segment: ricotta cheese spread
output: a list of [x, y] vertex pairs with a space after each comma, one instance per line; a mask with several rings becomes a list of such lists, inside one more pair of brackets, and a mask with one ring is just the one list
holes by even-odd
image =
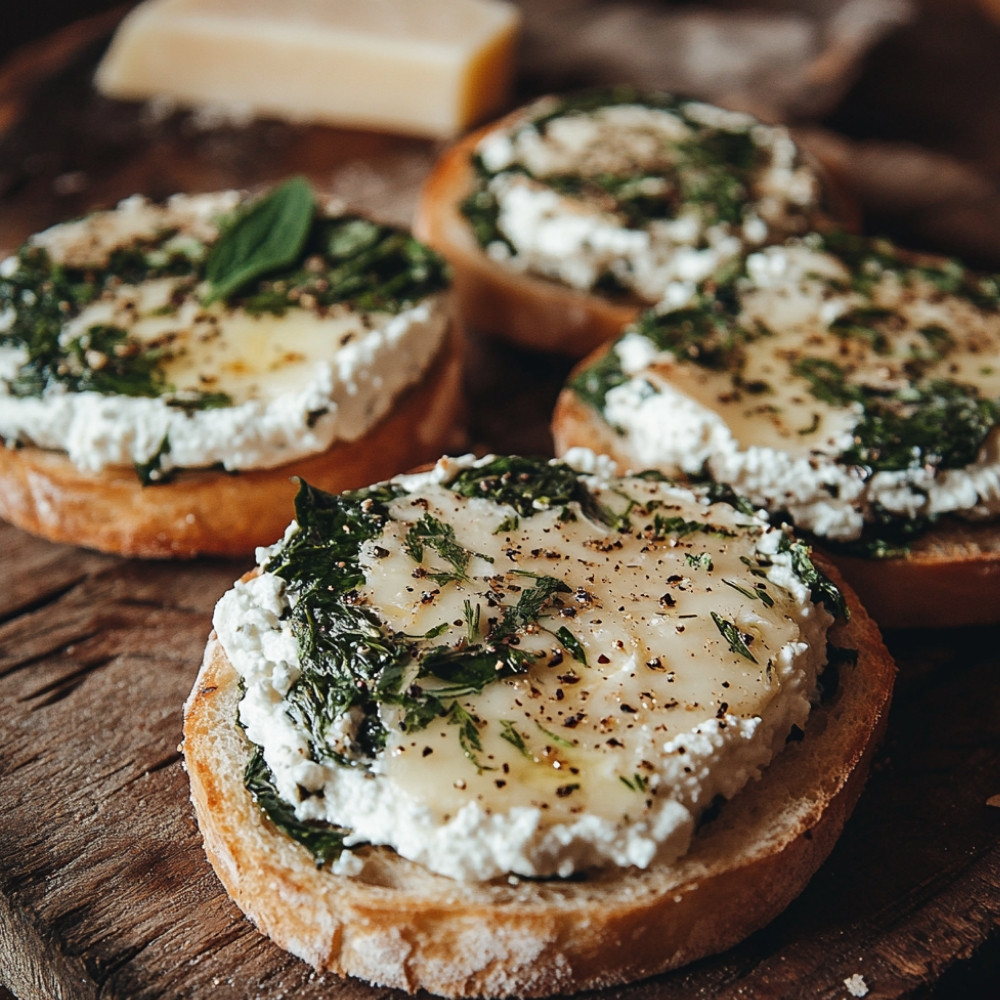
[[442, 459], [432, 471], [335, 497], [302, 487], [295, 520], [280, 543], [259, 551], [259, 572], [224, 595], [215, 612], [214, 629], [244, 688], [238, 718], [252, 744], [281, 828], [335, 839], [334, 870], [351, 873], [360, 862], [352, 850], [366, 844], [386, 845], [435, 872], [471, 882], [506, 876], [565, 876], [596, 866], [646, 866], [682, 856], [705, 807], [735, 794], [768, 764], [794, 727], [804, 727], [826, 657], [826, 634], [841, 597], [811, 565], [806, 548], [741, 503], [715, 502], [650, 477], [614, 478], [607, 460], [581, 450], [564, 462], [501, 457]]
[[463, 207], [486, 253], [507, 267], [556, 280], [577, 289], [626, 292], [653, 304], [670, 281], [701, 280], [744, 249], [810, 230], [821, 215], [821, 187], [815, 170], [805, 162], [786, 129], [764, 125], [751, 116], [665, 95], [644, 95], [625, 90], [567, 100], [542, 99], [510, 130], [490, 132], [476, 150], [477, 188]]
[[947, 513], [982, 519], [1000, 515], [1000, 458], [997, 435], [1000, 412], [1000, 299], [996, 279], [972, 274], [953, 261], [902, 255], [886, 241], [830, 234], [797, 239], [750, 253], [737, 273], [701, 284], [674, 285], [668, 297], [625, 332], [602, 360], [580, 373], [571, 386], [599, 410], [618, 438], [616, 446], [629, 465], [726, 483], [771, 512], [789, 516], [797, 527], [872, 554], [888, 554], [907, 537]]
[[418, 381], [442, 347], [447, 327], [442, 262], [405, 233], [316, 204], [304, 182], [291, 181], [254, 202], [235, 192], [175, 197], [162, 206], [135, 196], [108, 210], [41, 232], [0, 266], [0, 436], [7, 443], [64, 451], [75, 465], [88, 472], [131, 463], [152, 482], [176, 469], [219, 467], [230, 470], [274, 467], [360, 437], [388, 412], [399, 393]]

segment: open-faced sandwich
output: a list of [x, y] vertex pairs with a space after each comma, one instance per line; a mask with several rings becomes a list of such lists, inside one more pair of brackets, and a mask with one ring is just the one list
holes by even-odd
[[803, 154], [785, 128], [764, 124], [749, 115], [662, 93], [643, 93], [625, 88], [543, 99], [463, 139], [444, 154], [425, 184], [415, 223], [416, 235], [444, 253], [454, 267], [457, 311], [467, 327], [529, 347], [581, 356], [615, 335], [641, 309], [658, 301], [671, 280], [700, 280], [743, 250], [816, 228], [830, 213], [833, 196], [818, 167]]
[[775, 916], [799, 893], [830, 850], [858, 796], [887, 713], [894, 670], [878, 632], [851, 592], [837, 585], [799, 542], [727, 491], [690, 492], [651, 475], [615, 478], [608, 460], [580, 450], [567, 463], [502, 456], [441, 460], [433, 469], [336, 496], [301, 485], [292, 526], [218, 604], [213, 635], [185, 710], [184, 756], [207, 854], [230, 895], [266, 934], [316, 967], [390, 986], [454, 996], [547, 995], [639, 979], [729, 947]]
[[559, 398], [553, 425], [557, 452], [582, 444], [606, 452], [623, 469], [657, 468], [665, 473], [730, 485], [780, 520], [787, 519], [832, 555], [882, 627], [1000, 621], [1000, 455], [1000, 281], [968, 270], [953, 260], [903, 252], [884, 239], [815, 234], [752, 253], [704, 283], [675, 284], [661, 304], [647, 312], [614, 343], [582, 363]]
[[304, 180], [295, 178], [256, 198], [233, 192], [179, 196], [159, 205], [139, 197], [35, 235], [0, 270], [0, 517], [47, 538], [139, 556], [189, 556], [198, 553], [249, 553], [284, 529], [299, 475], [333, 491], [359, 486], [435, 458], [452, 447], [461, 394], [460, 366], [446, 306], [446, 264], [405, 232], [321, 204]]

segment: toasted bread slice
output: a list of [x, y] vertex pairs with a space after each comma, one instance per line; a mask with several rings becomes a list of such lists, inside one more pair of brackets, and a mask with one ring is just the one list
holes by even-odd
[[851, 592], [845, 588], [851, 619], [830, 632], [831, 643], [859, 651], [856, 662], [844, 663], [821, 704], [813, 710], [802, 740], [789, 743], [757, 781], [752, 782], [698, 830], [690, 852], [676, 863], [637, 869], [601, 870], [573, 880], [499, 880], [468, 884], [433, 874], [385, 848], [362, 848], [363, 870], [356, 876], [335, 875], [317, 866], [307, 850], [272, 827], [245, 789], [242, 776], [251, 750], [235, 720], [240, 694], [237, 675], [213, 634], [185, 710], [184, 754], [196, 813], [210, 861], [233, 899], [265, 934], [318, 969], [359, 977], [378, 985], [450, 996], [540, 996], [601, 987], [647, 977], [730, 947], [775, 917], [798, 895], [830, 851], [857, 800], [886, 721], [895, 669], [875, 626]]
[[[442, 154], [423, 187], [414, 222], [415, 236], [440, 251], [452, 263], [456, 313], [465, 328], [536, 350], [581, 357], [615, 335], [643, 309], [649, 307], [655, 299], [645, 299], [634, 293], [581, 290], [526, 270], [517, 270], [493, 260], [482, 248], [460, 206], [476, 187], [475, 154], [484, 137], [511, 130], [529, 120], [538, 101], [464, 137]], [[835, 173], [806, 153], [805, 158], [823, 194], [811, 220], [814, 226], [833, 218], [840, 226], [858, 227], [858, 206]], [[788, 235], [778, 230], [772, 240]]]
[[455, 336], [448, 337], [422, 381], [403, 392], [387, 416], [356, 441], [337, 441], [325, 451], [275, 467], [231, 473], [217, 470], [184, 470], [168, 481], [144, 487], [132, 467], [112, 467], [96, 472], [81, 471], [64, 453], [29, 447], [0, 447], [0, 516], [18, 527], [48, 539], [131, 556], [153, 558], [251, 554], [256, 546], [273, 542], [291, 518], [297, 476], [332, 492], [356, 488], [462, 446], [457, 430], [462, 422], [461, 353]]

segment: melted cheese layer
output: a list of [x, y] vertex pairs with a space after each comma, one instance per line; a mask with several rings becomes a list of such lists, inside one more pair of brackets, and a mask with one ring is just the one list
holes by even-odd
[[[745, 329], [766, 328], [739, 356], [740, 372], [695, 363], [662, 349], [639, 331], [628, 332], [613, 346], [626, 379], [607, 393], [602, 415], [619, 435], [619, 446], [633, 468], [659, 468], [668, 474], [705, 475], [728, 484], [769, 510], [787, 512], [798, 527], [839, 542], [853, 541], [884, 513], [907, 519], [953, 513], [976, 519], [1000, 516], [1000, 466], [997, 431], [990, 432], [974, 461], [961, 467], [944, 468], [931, 457], [916, 459], [905, 469], [876, 469], [842, 458], [854, 444], [862, 413], [861, 404], [830, 401], [800, 374], [804, 363], [816, 371], [836, 370], [848, 385], [879, 393], [942, 382], [971, 386], [982, 400], [1000, 400], [1000, 319], [995, 308], [984, 308], [957, 294], [944, 294], [927, 279], [901, 281], [902, 272], [888, 271], [863, 294], [851, 285], [857, 276], [838, 258], [801, 242], [759, 250], [746, 259], [746, 278], [737, 284], [740, 309], [732, 323]], [[693, 288], [673, 287], [674, 296], [658, 307], [666, 323], [694, 303]]]
[[[173, 399], [73, 391], [52, 383], [40, 397], [14, 395], [9, 388], [28, 355], [26, 347], [0, 344], [0, 437], [66, 453], [84, 471], [99, 471], [107, 466], [145, 464], [163, 452], [158, 469], [221, 467], [231, 471], [274, 467], [327, 449], [336, 441], [356, 441], [388, 413], [398, 395], [421, 378], [442, 345], [448, 327], [444, 298], [436, 294], [399, 313], [366, 312], [344, 302], [323, 311], [291, 306], [280, 315], [257, 315], [218, 302], [205, 306], [199, 301], [199, 289], [182, 279], [154, 278], [139, 284], [118, 284], [67, 321], [59, 339], [66, 346], [93, 328], [111, 326], [125, 331], [146, 351], [160, 354], [159, 366]], [[236, 191], [210, 195], [178, 196], [162, 207], [140, 198], [127, 199], [115, 210], [54, 227], [34, 237], [31, 244], [44, 248], [55, 262], [74, 267], [105, 267], [114, 250], [176, 230], [165, 247], [198, 255], [218, 236], [218, 219], [239, 204]], [[226, 394], [227, 405], [205, 409], [179, 407], [175, 401], [207, 392]], [[2, 266], [15, 268], [13, 258]]]
[[[386, 745], [368, 767], [322, 764], [283, 705], [301, 670], [287, 618], [289, 601], [283, 580], [265, 572], [225, 594], [216, 611], [215, 628], [247, 691], [239, 712], [249, 739], [261, 746], [280, 793], [302, 819], [320, 819], [351, 828], [350, 842], [385, 844], [434, 871], [468, 881], [507, 875], [566, 875], [597, 865], [647, 866], [685, 853], [699, 813], [718, 796], [730, 797], [765, 767], [793, 727], [804, 725], [824, 655], [829, 614], [813, 602], [781, 548], [781, 533], [725, 504], [706, 505], [687, 491], [640, 479], [612, 480], [604, 473], [583, 477], [596, 502], [626, 513], [628, 527], [599, 523], [574, 504], [512, 519], [513, 508], [483, 498], [459, 496], [447, 485], [465, 461], [443, 461], [427, 476], [400, 479], [406, 492], [391, 502], [384, 531], [360, 549], [365, 580], [355, 600], [394, 633], [435, 636], [434, 643], [457, 651], [497, 626], [540, 580], [555, 577], [566, 585], [516, 632], [516, 644], [531, 666], [456, 700], [475, 724], [475, 741], [464, 738], [451, 712], [412, 732], [400, 728], [398, 710], [384, 705], [380, 716], [389, 733]], [[457, 544], [473, 554], [461, 579], [440, 577], [449, 566], [435, 549], [415, 558], [406, 538], [415, 525], [427, 516], [452, 527]], [[331, 728], [333, 749], [349, 750], [362, 720], [348, 712]], [[447, 685], [425, 677], [418, 684], [432, 692]], [[576, 462], [595, 468], [594, 456], [576, 456]]]

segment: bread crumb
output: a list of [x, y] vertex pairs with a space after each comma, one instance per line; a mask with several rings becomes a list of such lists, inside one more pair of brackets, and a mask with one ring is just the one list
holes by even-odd
[[844, 980], [844, 984], [851, 996], [856, 997], [865, 997], [869, 991], [868, 987], [862, 975], [858, 974], [854, 974]]

